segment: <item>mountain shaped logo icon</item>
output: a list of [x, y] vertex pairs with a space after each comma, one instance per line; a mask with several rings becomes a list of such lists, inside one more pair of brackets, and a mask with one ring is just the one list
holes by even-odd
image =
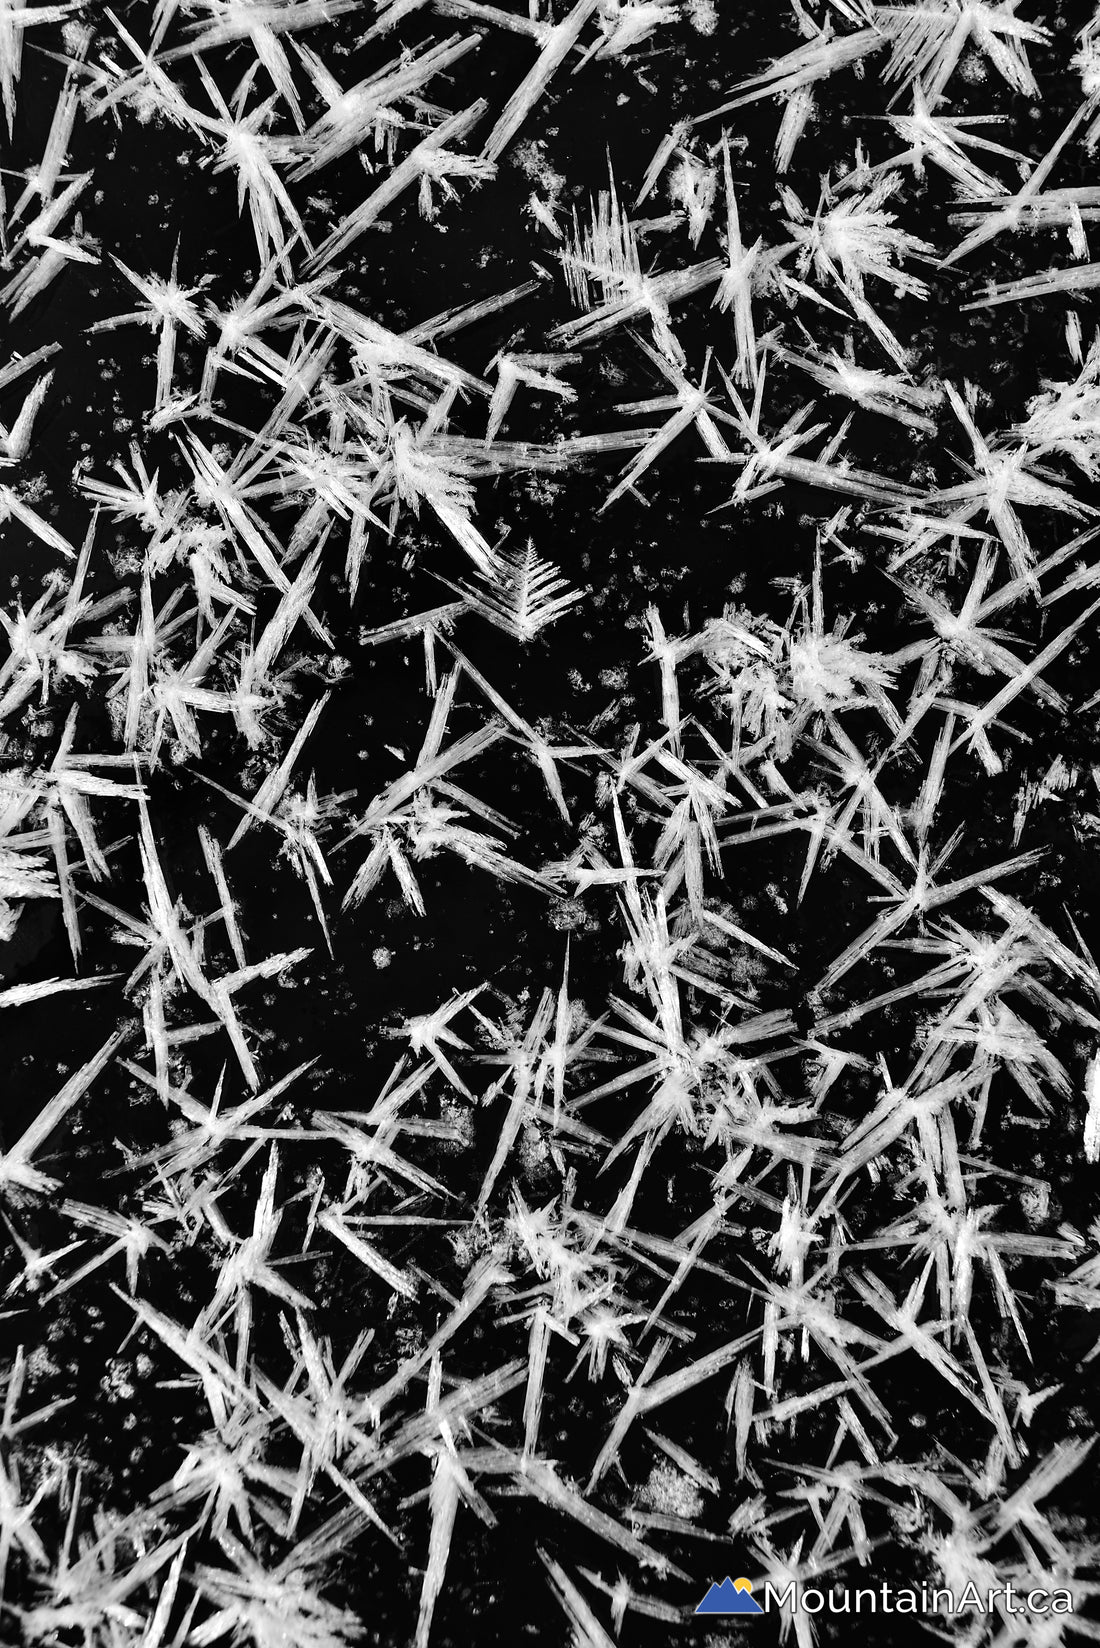
[[752, 1596], [752, 1586], [749, 1580], [742, 1577], [732, 1580], [728, 1576], [719, 1584], [713, 1582], [704, 1598], [695, 1611], [696, 1615], [757, 1615], [765, 1612]]

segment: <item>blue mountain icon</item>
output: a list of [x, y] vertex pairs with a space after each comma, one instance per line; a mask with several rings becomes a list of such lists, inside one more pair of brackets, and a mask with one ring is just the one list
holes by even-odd
[[764, 1611], [751, 1595], [751, 1583], [743, 1577], [734, 1582], [727, 1576], [720, 1584], [712, 1583], [705, 1597], [695, 1611], [696, 1615], [757, 1615]]

